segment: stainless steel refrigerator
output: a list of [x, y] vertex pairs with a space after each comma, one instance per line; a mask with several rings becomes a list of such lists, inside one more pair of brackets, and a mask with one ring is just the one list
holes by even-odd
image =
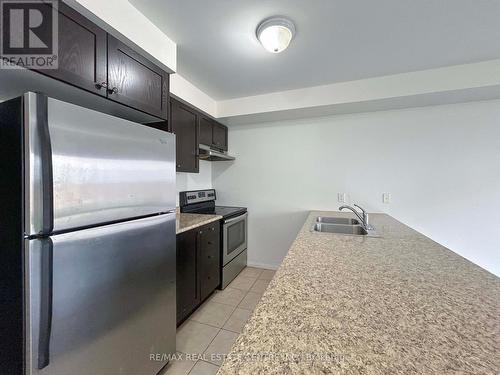
[[53, 99], [40, 94], [28, 93], [21, 97], [0, 103], [1, 182], [0, 199], [1, 248], [0, 255], [2, 289], [0, 363], [0, 374], [81, 375], [154, 375], [165, 365], [169, 354], [175, 353], [175, 135]]

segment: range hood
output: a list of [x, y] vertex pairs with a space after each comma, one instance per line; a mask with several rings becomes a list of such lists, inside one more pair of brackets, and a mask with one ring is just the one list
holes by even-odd
[[224, 152], [223, 152], [213, 149], [206, 145], [200, 144], [199, 147], [199, 157], [201, 160], [214, 161], [226, 161], [235, 160], [235, 157], [231, 156]]

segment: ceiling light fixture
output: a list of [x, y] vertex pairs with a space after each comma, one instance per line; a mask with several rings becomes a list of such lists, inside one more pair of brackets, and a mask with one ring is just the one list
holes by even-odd
[[258, 39], [266, 50], [272, 53], [279, 53], [285, 50], [289, 45], [295, 33], [295, 26], [292, 21], [282, 17], [272, 17], [261, 22], [257, 28], [256, 35]]

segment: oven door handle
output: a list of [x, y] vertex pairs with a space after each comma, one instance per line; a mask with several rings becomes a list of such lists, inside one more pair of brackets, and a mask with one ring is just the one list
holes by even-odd
[[244, 220], [248, 215], [248, 213], [246, 213], [244, 214], [231, 219], [224, 220], [224, 224], [230, 224], [239, 221]]

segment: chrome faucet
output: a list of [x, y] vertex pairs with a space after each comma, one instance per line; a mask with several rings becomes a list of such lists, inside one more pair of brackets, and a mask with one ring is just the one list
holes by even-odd
[[372, 227], [369, 224], [369, 217], [367, 212], [360, 206], [356, 204], [354, 204], [354, 207], [359, 208], [362, 212], [363, 218], [363, 222], [366, 229], [370, 229]]
[[338, 211], [342, 211], [343, 209], [347, 209], [352, 211], [358, 218], [361, 222], [363, 227], [367, 230], [372, 229], [371, 225], [369, 223], [369, 217], [367, 212], [360, 206], [356, 204], [354, 204], [354, 206], [360, 209], [362, 213], [362, 214], [358, 213], [358, 211], [354, 208], [350, 206], [346, 205], [340, 206]]

